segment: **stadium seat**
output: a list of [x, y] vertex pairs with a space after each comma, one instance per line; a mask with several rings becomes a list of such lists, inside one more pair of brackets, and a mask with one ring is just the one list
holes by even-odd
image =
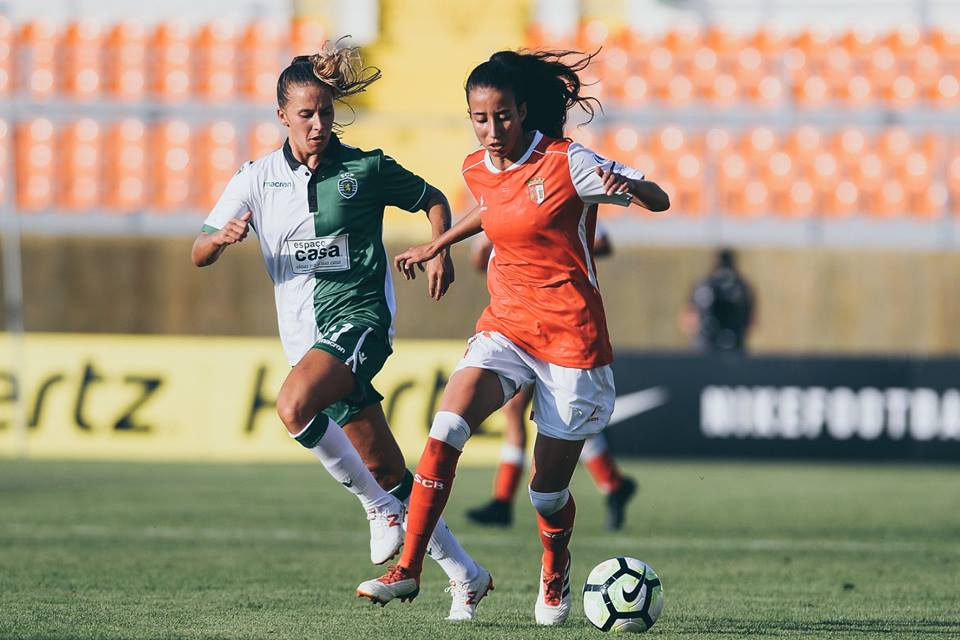
[[822, 213], [827, 217], [838, 218], [851, 216], [859, 212], [862, 208], [860, 188], [852, 180], [841, 180], [832, 187], [819, 191], [819, 200]]
[[104, 70], [106, 89], [111, 98], [126, 101], [139, 101], [145, 98], [147, 87], [147, 33], [142, 24], [130, 22], [121, 22], [112, 26], [107, 37]]
[[908, 155], [914, 150], [912, 137], [909, 131], [901, 127], [892, 127], [882, 130], [875, 138], [875, 149], [886, 165], [895, 168], [899, 168], [903, 166]]
[[16, 125], [16, 133], [15, 148], [17, 207], [24, 212], [37, 212], [51, 208], [54, 202], [55, 172], [55, 151], [58, 147], [54, 142], [54, 125], [50, 120], [43, 118], [23, 120]]
[[[704, 194], [706, 190], [704, 165], [702, 155], [688, 152], [677, 157], [674, 169], [668, 177], [668, 181], [672, 181], [675, 186], [674, 191], [669, 192], [671, 199], [671, 208], [681, 213], [689, 215], [699, 215], [704, 213], [705, 205]], [[676, 195], [676, 203], [674, 203], [674, 195]]]
[[803, 125], [787, 132], [784, 137], [782, 146], [785, 152], [789, 154], [800, 167], [809, 166], [812, 162], [814, 157], [823, 149], [824, 137], [820, 129], [810, 125]]
[[872, 53], [868, 62], [863, 68], [864, 73], [873, 87], [889, 87], [898, 75], [898, 66], [896, 57], [892, 49], [889, 46], [883, 45], [875, 48]]
[[667, 48], [658, 46], [651, 50], [643, 60], [643, 65], [641, 69], [642, 76], [648, 85], [650, 93], [662, 99], [667, 90], [667, 86], [677, 73], [674, 67], [674, 55]]
[[651, 100], [651, 94], [649, 82], [644, 75], [637, 73], [632, 73], [625, 78], [623, 82], [621, 104], [625, 107], [637, 107], [645, 105]]
[[58, 32], [54, 23], [46, 20], [27, 21], [22, 25], [15, 45], [18, 53], [15, 71], [15, 88], [25, 91], [34, 100], [44, 100], [53, 97], [56, 91], [57, 43]]
[[927, 92], [924, 97], [934, 106], [938, 108], [954, 108], [960, 105], [960, 81], [957, 76], [952, 73], [944, 73], [938, 78], [936, 83], [927, 88]]
[[857, 164], [865, 153], [872, 147], [866, 132], [860, 127], [845, 127], [834, 133], [830, 140], [830, 148], [844, 168], [849, 170]]
[[191, 208], [191, 187], [194, 181], [193, 174], [198, 168], [191, 163], [191, 155], [193, 151], [191, 127], [185, 121], [173, 120], [155, 125], [150, 132], [151, 140], [150, 166], [149, 173], [153, 181], [150, 196], [150, 207], [160, 212], [180, 212]]
[[739, 150], [753, 166], [761, 166], [779, 148], [779, 142], [777, 134], [772, 128], [765, 126], [750, 128], [743, 132], [739, 140]]
[[326, 29], [320, 21], [314, 18], [306, 17], [298, 17], [292, 21], [289, 41], [292, 48], [292, 56], [299, 55], [310, 55], [318, 52], [328, 37]]
[[105, 152], [106, 161], [104, 187], [104, 203], [108, 211], [115, 213], [128, 213], [143, 209], [146, 203], [147, 191], [147, 131], [143, 122], [137, 119], [127, 118], [111, 124], [106, 135]]
[[908, 196], [907, 191], [899, 180], [893, 179], [887, 179], [873, 195], [868, 211], [871, 216], [885, 218], [903, 217], [907, 212], [908, 206]]
[[98, 97], [102, 90], [103, 82], [101, 63], [104, 43], [104, 39], [100, 24], [90, 19], [83, 19], [69, 23], [64, 32], [61, 49], [58, 57], [63, 61], [61, 70], [58, 74], [61, 80], [62, 90], [65, 95], [74, 100], [88, 100]]
[[215, 20], [205, 24], [197, 31], [193, 43], [193, 49], [196, 60], [194, 78], [197, 96], [209, 102], [224, 102], [233, 98], [237, 92], [236, 71], [238, 67], [238, 37], [233, 23], [225, 20]]
[[201, 210], [206, 211], [213, 207], [225, 187], [240, 165], [238, 154], [237, 136], [235, 128], [229, 121], [218, 121], [203, 127], [196, 136], [193, 159], [198, 178], [196, 204]]
[[719, 208], [723, 211], [733, 214], [739, 213], [741, 204], [739, 200], [750, 177], [749, 168], [745, 158], [738, 153], [734, 152], [723, 155], [718, 159], [716, 187]]
[[280, 25], [271, 21], [256, 21], [248, 24], [245, 29], [241, 40], [240, 57], [241, 90], [244, 97], [248, 100], [264, 103], [272, 103], [276, 98], [276, 90], [277, 78], [287, 62], [283, 60], [282, 35]]
[[817, 212], [817, 204], [816, 193], [812, 185], [809, 181], [802, 179], [798, 179], [790, 183], [782, 201], [781, 208], [781, 212], [785, 215], [790, 217], [801, 218], [809, 217]]
[[67, 212], [92, 211], [100, 204], [102, 153], [101, 128], [97, 122], [87, 117], [62, 127], [57, 137], [60, 157], [57, 163], [57, 171], [61, 178], [60, 190], [56, 195], [59, 208]]
[[683, 153], [688, 150], [689, 134], [681, 128], [677, 126], [670, 125], [661, 129], [655, 130], [649, 138], [649, 146], [650, 150], [656, 158], [672, 163]]
[[190, 98], [192, 89], [191, 73], [193, 65], [190, 31], [186, 24], [174, 21], [158, 24], [151, 36], [149, 42], [149, 54], [151, 58], [150, 90], [156, 98], [165, 102], [176, 102], [185, 101]]
[[9, 166], [10, 158], [8, 149], [10, 148], [10, 126], [6, 119], [0, 119], [0, 206], [6, 206], [7, 190], [7, 181], [9, 173]]
[[4, 96], [10, 93], [12, 87], [13, 81], [12, 75], [14, 67], [14, 30], [13, 25], [9, 18], [4, 15], [0, 15], [0, 96]]
[[248, 135], [246, 160], [255, 160], [281, 147], [284, 140], [284, 136], [282, 132], [282, 128], [278, 122], [274, 120], [261, 122], [254, 125], [250, 128]]

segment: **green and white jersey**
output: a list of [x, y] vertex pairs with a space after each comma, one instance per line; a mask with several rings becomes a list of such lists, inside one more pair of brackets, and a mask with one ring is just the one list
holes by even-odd
[[204, 232], [216, 232], [230, 219], [252, 211], [251, 224], [259, 240], [262, 256], [274, 285], [280, 336], [290, 364], [295, 364], [324, 336], [348, 324], [367, 326], [380, 331], [386, 340], [392, 339], [395, 302], [389, 262], [382, 241], [384, 206], [391, 205], [413, 212], [423, 208], [429, 185], [379, 150], [365, 151], [345, 145], [333, 136], [325, 153], [325, 161], [314, 172], [295, 159], [288, 144], [260, 159], [245, 163], [231, 180], [204, 223]]

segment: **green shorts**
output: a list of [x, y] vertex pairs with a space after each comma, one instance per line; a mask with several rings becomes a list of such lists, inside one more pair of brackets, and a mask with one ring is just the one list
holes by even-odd
[[327, 352], [352, 369], [357, 383], [352, 393], [345, 398], [332, 404], [323, 411], [326, 416], [340, 425], [346, 424], [358, 413], [366, 407], [381, 401], [383, 397], [372, 385], [373, 378], [379, 373], [392, 351], [389, 340], [379, 330], [372, 327], [344, 323], [325, 330], [313, 348]]

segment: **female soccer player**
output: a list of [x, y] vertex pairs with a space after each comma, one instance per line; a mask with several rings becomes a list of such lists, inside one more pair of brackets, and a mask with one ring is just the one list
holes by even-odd
[[[435, 238], [449, 228], [450, 210], [444, 195], [379, 150], [365, 151], [342, 144], [336, 132], [334, 103], [362, 91], [380, 77], [380, 70], [362, 66], [357, 49], [327, 45], [319, 55], [299, 56], [280, 74], [277, 90], [279, 119], [290, 131], [283, 148], [242, 166], [213, 208], [193, 246], [192, 258], [197, 267], [213, 264], [229, 246], [243, 241], [251, 227], [257, 234], [263, 258], [274, 285], [281, 340], [292, 368], [277, 397], [277, 411], [289, 434], [319, 459], [330, 474], [359, 498], [370, 519], [371, 562], [380, 564], [395, 556], [403, 540], [404, 504], [414, 483], [381, 408], [382, 397], [370, 383], [392, 351], [394, 300], [390, 267], [382, 242], [383, 211], [388, 204], [410, 211], [426, 210]], [[469, 594], [490, 582], [489, 574], [466, 553], [442, 522], [430, 542], [430, 553], [451, 578], [451, 619], [472, 619], [476, 607]], [[439, 300], [455, 277], [451, 261], [444, 252], [428, 261], [429, 294]]]
[[[467, 519], [482, 525], [509, 526], [513, 520], [513, 504], [525, 464], [527, 437], [526, 418], [533, 396], [533, 386], [523, 388], [501, 408], [505, 426], [504, 441], [495, 475], [492, 499], [483, 505], [466, 511]], [[627, 505], [636, 491], [635, 479], [623, 474], [608, 449], [605, 435], [599, 433], [586, 440], [580, 455], [580, 461], [586, 468], [598, 489], [605, 497], [607, 512], [606, 527], [613, 532], [623, 527]], [[485, 273], [492, 253], [492, 244], [486, 234], [475, 235], [471, 255], [471, 265]], [[612, 255], [612, 244], [604, 228], [598, 221], [590, 253], [595, 258]]]
[[359, 584], [357, 593], [379, 603], [416, 597], [428, 536], [447, 502], [460, 453], [475, 428], [523, 386], [534, 385], [533, 419], [537, 427], [529, 494], [536, 510], [544, 553], [535, 613], [537, 624], [558, 625], [566, 621], [570, 608], [568, 545], [574, 521], [575, 507], [568, 486], [585, 438], [603, 430], [612, 412], [615, 394], [610, 366], [613, 358], [589, 244], [596, 223], [589, 206], [594, 203], [638, 204], [656, 212], [669, 208], [668, 195], [638, 172], [562, 138], [568, 109], [577, 104], [592, 114], [591, 99], [581, 96], [578, 74], [589, 62], [590, 55], [566, 64], [564, 53], [501, 51], [472, 70], [466, 84], [468, 112], [482, 148], [466, 158], [462, 174], [480, 206], [439, 238], [395, 256], [396, 267], [408, 278], [451, 245], [485, 229], [495, 248], [488, 272], [489, 305], [483, 312], [465, 355], [447, 385], [415, 475], [404, 548], [399, 563], [390, 567], [385, 576]]

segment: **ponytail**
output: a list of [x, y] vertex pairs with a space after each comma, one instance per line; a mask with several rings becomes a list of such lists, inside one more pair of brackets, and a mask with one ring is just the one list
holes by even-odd
[[[488, 60], [475, 67], [468, 77], [465, 87], [468, 99], [471, 89], [482, 87], [488, 87], [512, 93], [518, 106], [525, 103], [528, 111], [523, 124], [524, 131], [538, 130], [551, 137], [564, 138], [563, 131], [569, 109], [576, 105], [589, 115], [588, 122], [594, 118], [596, 106], [602, 110], [602, 106], [597, 99], [581, 95], [582, 85], [577, 73], [587, 67], [596, 54], [585, 54], [573, 51], [498, 51]], [[572, 56], [576, 56], [573, 60], [565, 61]]]
[[324, 86], [332, 92], [334, 99], [339, 100], [361, 93], [381, 77], [380, 68], [370, 66], [363, 67], [358, 47], [341, 46], [342, 38], [335, 43], [326, 42], [321, 51], [315, 54], [296, 56], [278, 78], [277, 91], [278, 106], [284, 108], [289, 100], [290, 87], [296, 85], [307, 85]]

